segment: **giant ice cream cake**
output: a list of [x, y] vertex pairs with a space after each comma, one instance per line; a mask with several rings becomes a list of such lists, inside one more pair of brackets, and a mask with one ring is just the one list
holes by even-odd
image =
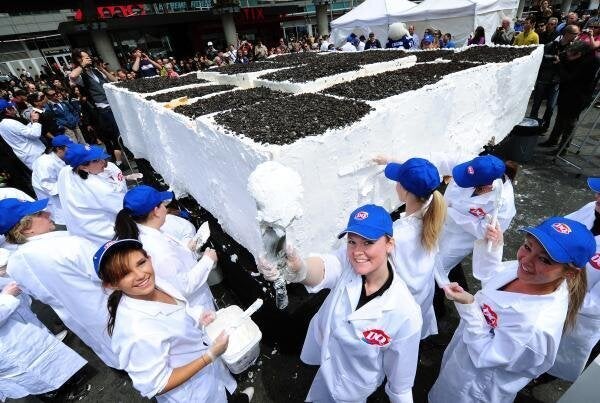
[[[263, 250], [260, 223], [267, 209], [273, 226], [287, 227], [287, 236], [302, 252], [327, 251], [336, 246], [336, 235], [345, 225], [348, 213], [361, 204], [373, 202], [391, 209], [398, 203], [393, 186], [370, 161], [377, 154], [390, 155], [399, 160], [415, 156], [430, 158], [434, 163], [475, 156], [493, 136], [498, 142], [523, 118], [543, 53], [543, 48], [484, 47], [432, 52], [369, 51], [352, 54], [327, 54], [291, 55], [245, 66], [236, 65], [206, 72], [192, 73], [174, 81], [158, 78], [141, 80], [121, 86], [105, 85], [106, 91], [125, 143], [137, 158], [146, 158], [175, 190], [188, 193], [217, 218], [225, 231], [257, 257]], [[187, 94], [189, 104], [171, 109], [165, 107], [165, 102]], [[270, 165], [252, 176], [252, 187], [247, 183], [256, 168], [267, 161]], [[277, 180], [288, 185], [279, 187], [272, 182]], [[257, 203], [256, 193], [262, 193], [261, 201]]]

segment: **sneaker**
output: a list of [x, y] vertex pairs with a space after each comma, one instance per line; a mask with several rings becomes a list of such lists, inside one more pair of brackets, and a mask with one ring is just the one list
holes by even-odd
[[558, 143], [548, 140], [538, 144], [539, 147], [548, 148], [552, 147], [556, 147]]
[[242, 394], [247, 396], [248, 398], [248, 402], [251, 402], [254, 394], [254, 388], [252, 387], [248, 387], [246, 388], [240, 392]]

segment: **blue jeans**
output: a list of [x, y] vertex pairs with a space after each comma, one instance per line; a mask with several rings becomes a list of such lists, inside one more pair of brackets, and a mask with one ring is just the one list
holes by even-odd
[[540, 82], [536, 82], [533, 94], [533, 104], [529, 116], [535, 119], [538, 119], [538, 115], [541, 104], [543, 100], [546, 100], [546, 108], [542, 120], [543, 120], [542, 127], [546, 129], [549, 127], [553, 112], [556, 105], [559, 89], [559, 84], [551, 82]]

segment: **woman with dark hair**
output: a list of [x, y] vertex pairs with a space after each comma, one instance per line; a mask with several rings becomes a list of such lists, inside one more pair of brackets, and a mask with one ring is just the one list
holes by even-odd
[[[522, 228], [526, 238], [518, 251], [516, 261], [502, 262], [503, 236], [499, 226], [488, 226], [485, 239], [476, 242], [473, 261], [473, 275], [483, 283], [483, 288], [473, 296], [456, 283], [451, 283], [444, 288], [447, 298], [453, 300], [461, 318], [461, 322], [444, 354], [439, 377], [429, 393], [429, 401], [433, 403], [455, 401], [513, 402], [520, 389], [552, 367], [563, 332], [573, 327], [586, 293], [586, 273], [584, 267], [596, 250], [596, 243], [592, 234], [583, 224], [563, 217], [551, 217], [535, 227]], [[492, 241], [492, 248], [488, 252], [487, 241]]]
[[123, 200], [123, 209], [118, 212], [115, 221], [115, 239], [136, 239], [142, 242], [145, 249], [153, 259], [153, 266], [158, 277], [168, 280], [194, 305], [202, 306], [212, 311], [215, 307], [212, 294], [206, 282], [209, 275], [217, 260], [217, 253], [208, 247], [199, 262], [195, 253], [196, 245], [193, 241], [186, 245], [161, 229], [165, 222], [168, 215], [166, 205], [174, 196], [173, 192], [160, 192], [150, 186], [140, 185], [128, 190]]
[[107, 304], [109, 316], [107, 328], [112, 338], [112, 347], [131, 379], [135, 388], [144, 396], [150, 398], [155, 397], [158, 402], [208, 402], [227, 403], [226, 389], [232, 394], [237, 384], [219, 358], [228, 347], [229, 336], [223, 331], [209, 347], [202, 341], [207, 337], [202, 328], [214, 319], [214, 314], [192, 304], [169, 282], [155, 275], [152, 261], [138, 240], [125, 239], [105, 243], [93, 257], [96, 272], [106, 289], [112, 291]]
[[483, 27], [482, 26], [478, 26], [475, 30], [474, 34], [469, 37], [468, 41], [468, 45], [484, 45], [485, 43], [485, 31]]

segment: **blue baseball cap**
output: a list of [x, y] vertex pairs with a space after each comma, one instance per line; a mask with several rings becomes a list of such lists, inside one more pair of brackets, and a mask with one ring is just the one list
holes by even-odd
[[100, 247], [94, 255], [93, 258], [93, 262], [95, 271], [99, 278], [102, 279], [102, 275], [103, 263], [105, 263], [107, 258], [111, 256], [115, 252], [122, 249], [127, 248], [133, 247], [135, 249], [142, 249], [143, 247], [142, 243], [138, 240], [134, 239], [123, 239], [121, 240], [115, 240], [109, 241]]
[[91, 161], [105, 159], [109, 158], [109, 155], [105, 152], [103, 148], [93, 145], [92, 146], [85, 144], [86, 145], [74, 143], [68, 147], [65, 156], [65, 161], [72, 167], [77, 167]]
[[348, 223], [347, 228], [338, 235], [338, 238], [341, 238], [348, 233], [351, 233], [359, 235], [366, 239], [374, 241], [385, 235], [393, 237], [393, 223], [390, 215], [383, 207], [371, 204], [367, 204], [358, 208], [351, 213]]
[[548, 254], [555, 262], [567, 264], [573, 264], [581, 269], [585, 267], [588, 261], [593, 257], [596, 252], [596, 243], [593, 234], [588, 230], [586, 226], [576, 221], [562, 217], [550, 217], [535, 227], [526, 227], [519, 230], [530, 234], [536, 238], [544, 248]]
[[162, 202], [166, 200], [170, 200], [174, 198], [174, 193], [170, 191], [165, 191], [161, 192], [147, 185], [140, 185], [132, 188], [125, 194], [123, 202], [123, 207], [131, 211], [134, 216], [144, 216], [149, 213]]
[[7, 99], [1, 98], [0, 99], [0, 111], [2, 111], [2, 112], [7, 108], [9, 107], [16, 108], [15, 104], [12, 102], [5, 100]]
[[491, 184], [495, 179], [502, 178], [506, 169], [504, 162], [500, 159], [492, 155], [485, 155], [483, 156], [479, 156], [474, 159], [458, 165], [453, 168], [452, 173], [454, 179], [457, 185], [463, 188], [482, 186]]
[[0, 200], [0, 234], [6, 234], [23, 218], [41, 211], [45, 209], [48, 203], [48, 199], [43, 199], [31, 202], [14, 198], [9, 198]]
[[587, 183], [589, 187], [589, 188], [595, 192], [600, 193], [600, 177], [590, 177], [587, 179]]
[[425, 35], [424, 34], [423, 41], [425, 42], [432, 43], [434, 42], [434, 38], [433, 35], [429, 34]]
[[428, 160], [421, 158], [411, 158], [402, 164], [396, 163], [388, 163], [384, 172], [386, 177], [399, 183], [408, 191], [417, 196], [422, 198], [429, 197], [434, 190], [440, 185], [440, 177], [437, 168]]
[[75, 143], [69, 138], [69, 137], [64, 134], [59, 134], [54, 136], [50, 144], [54, 147], [68, 146]]

